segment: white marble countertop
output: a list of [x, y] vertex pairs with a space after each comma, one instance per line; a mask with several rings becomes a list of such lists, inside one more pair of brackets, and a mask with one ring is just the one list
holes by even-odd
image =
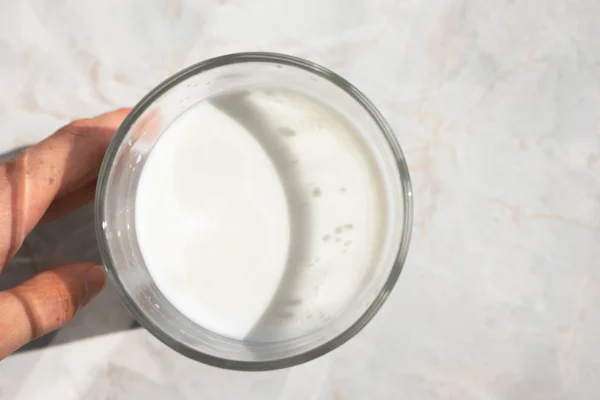
[[[67, 327], [49, 339], [45, 347], [20, 352], [0, 363], [0, 399], [224, 399], [347, 400], [370, 399], [544, 400], [597, 398], [600, 387], [600, 106], [600, 3], [596, 0], [374, 0], [370, 1], [192, 0], [80, 1], [0, 0], [0, 153], [39, 141], [68, 120], [135, 103], [149, 89], [177, 70], [209, 57], [237, 51], [264, 50], [283, 52], [318, 61], [350, 79], [376, 103], [395, 129], [410, 165], [415, 192], [415, 228], [408, 262], [392, 296], [374, 321], [352, 341], [325, 357], [296, 368], [264, 373], [229, 372], [195, 363], [166, 348], [142, 329], [130, 329], [133, 322], [110, 287]], [[97, 257], [88, 208], [33, 233], [8, 273], [16, 277], [55, 262]]]

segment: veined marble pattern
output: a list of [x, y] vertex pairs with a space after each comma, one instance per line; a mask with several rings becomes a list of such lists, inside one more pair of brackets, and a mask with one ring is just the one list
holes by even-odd
[[[0, 400], [54, 399], [216, 399], [349, 400], [370, 399], [532, 400], [593, 399], [600, 393], [600, 89], [600, 3], [596, 0], [300, 0], [177, 0], [83, 1], [5, 0], [0, 2], [0, 147], [2, 153], [39, 141], [68, 120], [135, 103], [153, 86], [179, 69], [209, 57], [237, 51], [262, 50], [283, 52], [317, 61], [350, 79], [370, 97], [393, 125], [410, 165], [415, 192], [415, 229], [408, 261], [396, 289], [374, 321], [354, 339], [333, 353], [297, 368], [265, 373], [231, 372], [197, 364], [166, 348], [142, 329], [128, 330], [133, 322], [110, 287], [44, 348], [20, 352], [0, 363]], [[62, 260], [97, 258], [88, 208], [35, 232], [8, 271], [17, 281], [31, 271]]]

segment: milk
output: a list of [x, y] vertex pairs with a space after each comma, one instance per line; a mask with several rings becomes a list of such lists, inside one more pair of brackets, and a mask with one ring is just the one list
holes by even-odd
[[197, 104], [172, 123], [155, 145], [144, 165], [136, 195], [136, 233], [143, 258], [154, 282], [168, 301], [190, 320], [218, 334], [239, 340], [268, 341], [291, 339], [315, 331], [342, 312], [370, 278], [379, 258], [389, 210], [377, 159], [348, 119], [327, 106], [299, 92], [274, 88], [256, 89], [223, 94]]

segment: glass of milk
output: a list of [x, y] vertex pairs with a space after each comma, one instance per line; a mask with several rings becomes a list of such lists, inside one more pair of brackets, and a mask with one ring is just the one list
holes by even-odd
[[126, 305], [141, 325], [173, 349], [189, 357], [219, 367], [244, 370], [264, 370], [292, 366], [329, 352], [359, 332], [381, 307], [400, 274], [407, 253], [412, 225], [412, 195], [406, 163], [393, 131], [370, 101], [346, 80], [318, 64], [285, 55], [266, 53], [241, 53], [215, 58], [185, 69], [156, 87], [134, 108], [114, 137], [101, 169], [96, 202], [98, 238], [106, 269]]

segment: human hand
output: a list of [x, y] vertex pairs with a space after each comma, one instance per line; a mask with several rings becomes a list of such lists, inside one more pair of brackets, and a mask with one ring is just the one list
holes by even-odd
[[[92, 200], [94, 196], [96, 181], [101, 162], [110, 140], [129, 111], [122, 109], [93, 118], [76, 121], [60, 129], [50, 137], [0, 165], [0, 273], [19, 248], [27, 234], [40, 222], [54, 219]], [[73, 317], [76, 311], [85, 305], [102, 289], [105, 279], [103, 269], [97, 265], [85, 262], [58, 266], [37, 275], [20, 285], [0, 293], [0, 360], [31, 340], [63, 326]]]

